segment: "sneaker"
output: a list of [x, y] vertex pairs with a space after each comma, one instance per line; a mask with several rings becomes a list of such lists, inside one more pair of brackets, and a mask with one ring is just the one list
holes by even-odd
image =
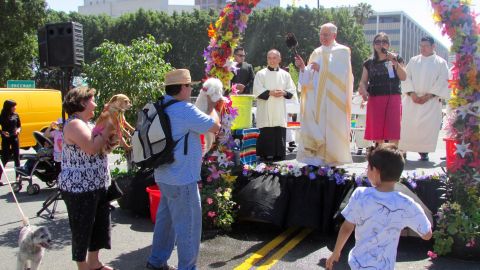
[[147, 262], [146, 267], [147, 269], [156, 270], [177, 270], [177, 268], [169, 265], [165, 265], [160, 267], [156, 267], [151, 264], [152, 263]]
[[4, 183], [2, 182], [0, 182], [0, 186], [4, 186]]

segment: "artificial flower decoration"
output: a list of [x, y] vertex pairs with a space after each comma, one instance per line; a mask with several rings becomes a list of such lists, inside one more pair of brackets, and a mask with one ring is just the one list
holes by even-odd
[[221, 80], [225, 89], [230, 89], [230, 82], [233, 77], [233, 49], [236, 48], [241, 39], [241, 35], [245, 30], [247, 26], [248, 16], [252, 11], [253, 8], [258, 4], [259, 0], [238, 0], [236, 1], [228, 1], [214, 25], [210, 24], [208, 30], [208, 36], [210, 39], [210, 44], [204, 51], [203, 56], [206, 62], [205, 72], [207, 77], [215, 77]]
[[470, 149], [469, 148], [470, 143], [465, 143], [463, 140], [461, 144], [456, 144], [456, 149], [455, 153], [459, 155], [463, 158], [465, 158], [465, 156], [467, 153], [471, 153], [474, 152]]
[[219, 106], [221, 127], [214, 144], [212, 148], [205, 156], [203, 160], [202, 168], [205, 181], [202, 182], [200, 191], [202, 200], [203, 223], [202, 227], [213, 229], [230, 230], [233, 222], [237, 207], [236, 203], [232, 200], [231, 192], [237, 178], [238, 177], [231, 172], [235, 165], [235, 154], [234, 152], [236, 144], [233, 139], [231, 129], [232, 123], [238, 114], [237, 109], [232, 107], [232, 101], [227, 97], [223, 102], [221, 108]]
[[480, 117], [478, 108], [480, 103], [480, 84], [479, 80], [480, 58], [478, 49], [480, 44], [479, 33], [480, 26], [476, 21], [477, 14], [470, 7], [472, 1], [466, 0], [431, 0], [434, 13], [433, 18], [442, 28], [442, 33], [447, 34], [452, 42], [451, 52], [456, 54], [452, 73], [452, 77], [449, 83], [452, 93], [449, 105], [452, 109], [448, 116], [446, 128], [448, 136], [456, 142], [455, 159], [448, 168], [449, 175], [447, 200], [439, 209], [437, 215], [437, 227], [434, 233], [435, 245], [434, 243], [435, 256], [450, 253], [455, 243], [468, 248], [475, 248], [475, 240], [480, 239], [480, 216], [478, 212], [480, 205], [480, 183], [479, 179], [480, 161]]

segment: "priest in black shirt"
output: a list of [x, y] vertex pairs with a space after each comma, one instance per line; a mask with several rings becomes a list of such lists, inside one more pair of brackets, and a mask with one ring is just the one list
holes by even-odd
[[245, 62], [246, 53], [243, 47], [237, 47], [234, 51], [234, 59], [237, 64], [236, 66], [238, 69], [235, 74], [231, 81], [232, 85], [236, 84], [236, 87], [240, 94], [252, 94], [253, 84], [255, 76], [253, 68], [251, 64]]

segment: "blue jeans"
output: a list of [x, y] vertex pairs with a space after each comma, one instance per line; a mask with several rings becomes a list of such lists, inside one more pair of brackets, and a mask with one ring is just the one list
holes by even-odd
[[156, 220], [153, 237], [152, 250], [150, 257], [148, 259], [149, 263], [156, 267], [160, 267], [166, 265], [176, 242], [178, 257], [178, 270], [196, 270], [196, 263], [199, 252], [202, 227], [202, 222], [201, 201], [198, 187], [196, 182], [185, 185], [170, 185], [157, 182], [161, 193], [161, 200], [157, 211]]

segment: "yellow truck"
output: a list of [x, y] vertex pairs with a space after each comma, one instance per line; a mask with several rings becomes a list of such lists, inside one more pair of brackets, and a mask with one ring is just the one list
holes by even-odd
[[62, 104], [61, 93], [59, 90], [45, 89], [21, 88], [0, 88], [0, 110], [5, 100], [10, 99], [16, 101], [17, 105], [16, 111], [19, 115], [21, 121], [22, 129], [19, 137], [20, 147], [24, 149], [34, 146], [36, 143], [33, 137], [33, 131], [44, 131], [53, 122], [60, 118], [62, 113]]

